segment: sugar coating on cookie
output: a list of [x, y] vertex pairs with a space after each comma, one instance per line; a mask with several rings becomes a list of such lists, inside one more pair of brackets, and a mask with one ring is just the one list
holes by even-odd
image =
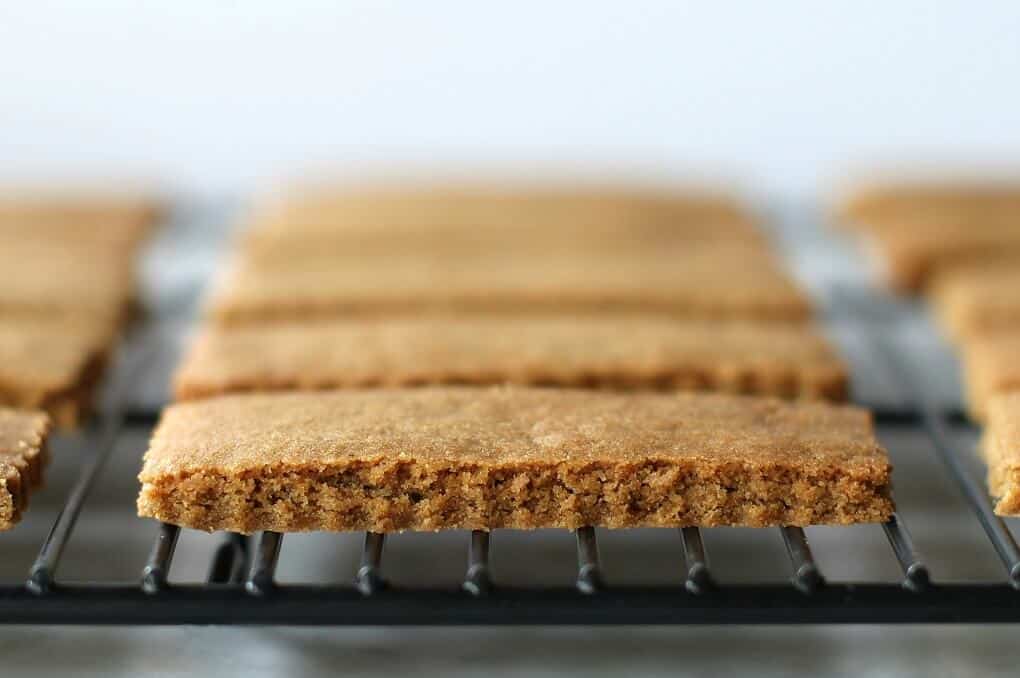
[[891, 515], [890, 462], [875, 437], [869, 413], [852, 407], [713, 394], [627, 394], [559, 389], [446, 387], [418, 389], [236, 395], [173, 405], [165, 411], [145, 455], [138, 506], [139, 515], [198, 529], [235, 531], [366, 530], [374, 531], [602, 526], [606, 527], [841, 524], [884, 521]]

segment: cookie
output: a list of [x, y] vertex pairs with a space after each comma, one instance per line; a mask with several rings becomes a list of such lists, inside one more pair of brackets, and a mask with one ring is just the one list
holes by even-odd
[[932, 275], [943, 269], [969, 263], [981, 264], [1005, 258], [1020, 260], [1020, 215], [1010, 218], [1003, 217], [975, 219], [955, 217], [935, 217], [922, 221], [914, 221], [900, 228], [872, 229], [868, 236], [874, 251], [884, 260], [889, 282], [894, 289], [904, 292], [917, 292], [923, 289]]
[[210, 328], [199, 337], [175, 376], [175, 396], [182, 401], [233, 392], [443, 384], [514, 384], [622, 389], [701, 389], [809, 398], [845, 399], [848, 371], [825, 339], [809, 326], [702, 320], [681, 320], [642, 314], [549, 315], [511, 312], [503, 315], [462, 314], [316, 322]]
[[1020, 389], [1020, 366], [1016, 358], [1020, 353], [1020, 330], [994, 333], [969, 339], [962, 343], [963, 379], [969, 413], [976, 421], [984, 421], [987, 415], [989, 401], [997, 394]]
[[745, 228], [754, 221], [748, 209], [728, 194], [703, 190], [659, 190], [595, 186], [559, 187], [476, 185], [430, 185], [352, 186], [326, 185], [299, 187], [258, 211], [256, 219], [260, 229], [308, 233], [405, 231], [423, 228], [458, 228], [475, 230], [583, 226], [647, 227], [652, 224], [672, 226], [678, 228], [712, 223], [718, 228]]
[[781, 321], [804, 321], [811, 315], [811, 303], [775, 258], [758, 247], [721, 243], [688, 247], [664, 248], [641, 254], [623, 252], [581, 256], [555, 253], [525, 257], [489, 255], [465, 257], [440, 253], [429, 253], [314, 261], [282, 259], [272, 262], [241, 262], [213, 302], [210, 313], [216, 323], [232, 324], [430, 311], [483, 311], [494, 313], [517, 311], [564, 312], [646, 311], [685, 317], [742, 318]]
[[136, 246], [147, 234], [153, 223], [162, 215], [163, 206], [151, 196], [82, 189], [51, 189], [6, 187], [0, 189], [0, 237], [29, 237], [44, 238], [57, 242], [95, 243], [127, 251]]
[[122, 319], [128, 314], [134, 295], [134, 272], [131, 258], [118, 251], [91, 247], [85, 250], [70, 245], [46, 242], [38, 239], [0, 236], [0, 317], [19, 317], [109, 319], [115, 321]]
[[970, 262], [966, 265], [954, 266], [938, 272], [930, 287], [930, 295], [935, 312], [951, 337], [958, 340], [1016, 329], [1020, 328], [1020, 259], [1014, 260], [1008, 257], [1001, 257], [989, 262]]
[[1020, 514], [1020, 393], [1012, 392], [999, 394], [990, 398], [987, 408], [987, 425], [982, 439], [980, 448], [988, 467], [988, 482], [991, 495], [996, 499], [995, 512], [1000, 515], [1014, 516]]
[[46, 411], [60, 428], [76, 427], [90, 411], [95, 388], [115, 339], [114, 328], [107, 323], [89, 321], [33, 320], [0, 318], [0, 405]]
[[837, 207], [837, 213], [847, 225], [867, 228], [898, 228], [919, 221], [949, 217], [970, 219], [1020, 217], [1020, 181], [1006, 178], [966, 179], [947, 178], [939, 180], [900, 180], [860, 187], [850, 193]]
[[47, 440], [49, 429], [49, 419], [41, 413], [0, 408], [0, 530], [11, 529], [18, 521], [27, 505], [30, 489], [41, 484], [43, 468], [48, 460]]
[[852, 407], [715, 394], [627, 394], [563, 389], [446, 387], [442, 388], [238, 395], [177, 404], [165, 410], [151, 441], [140, 475], [139, 515], [196, 529], [237, 531], [366, 530], [385, 532], [400, 530], [611, 527], [746, 526], [837, 524], [885, 521], [892, 513], [889, 458], [876, 440], [869, 413]]

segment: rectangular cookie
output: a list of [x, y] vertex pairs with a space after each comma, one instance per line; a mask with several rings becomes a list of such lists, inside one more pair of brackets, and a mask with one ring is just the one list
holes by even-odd
[[987, 411], [987, 426], [983, 435], [980, 448], [988, 468], [988, 482], [991, 495], [996, 501], [995, 512], [999, 515], [1015, 516], [1020, 514], [1020, 393], [1012, 392], [995, 395], [989, 401]]
[[837, 205], [837, 213], [846, 225], [867, 228], [895, 228], [913, 221], [950, 217], [977, 218], [1020, 217], [1020, 180], [1004, 178], [947, 178], [935, 180], [895, 180], [857, 188]]
[[988, 262], [970, 262], [964, 265], [949, 267], [938, 272], [930, 287], [930, 297], [937, 316], [954, 339], [966, 339], [1020, 328], [1020, 258], [1012, 259], [1007, 256]]
[[318, 322], [210, 328], [198, 338], [174, 378], [176, 399], [196, 399], [233, 392], [443, 384], [513, 384], [624, 389], [701, 389], [791, 397], [844, 399], [847, 391], [847, 369], [824, 338], [810, 326], [703, 320], [680, 320], [653, 315], [512, 313], [503, 315], [460, 314], [359, 320], [345, 319]]
[[31, 320], [0, 317], [0, 405], [46, 411], [60, 428], [76, 427], [90, 411], [95, 389], [116, 334], [115, 328], [109, 322], [97, 321]]
[[121, 252], [92, 247], [85, 249], [57, 242], [46, 242], [38, 239], [0, 236], [0, 316], [101, 319], [119, 321], [128, 315], [134, 295], [134, 269], [132, 257]]
[[0, 187], [0, 236], [32, 236], [64, 242], [95, 243], [127, 251], [134, 248], [147, 234], [152, 225], [162, 214], [163, 208], [159, 201], [148, 195], [79, 189], [28, 188]]
[[916, 292], [921, 290], [932, 275], [945, 268], [970, 263], [980, 264], [1008, 257], [1020, 261], [1020, 215], [1009, 218], [984, 218], [978, 219], [942, 216], [924, 220], [910, 220], [899, 228], [872, 229], [868, 236], [873, 249], [886, 264], [887, 280], [895, 290], [906, 292]]
[[739, 201], [727, 194], [706, 190], [684, 189], [660, 190], [603, 186], [551, 187], [472, 184], [456, 185], [404, 185], [350, 186], [325, 184], [319, 186], [307, 185], [290, 191], [258, 211], [256, 219], [262, 229], [303, 233], [363, 233], [377, 231], [399, 232], [418, 228], [439, 227], [484, 230], [505, 228], [556, 227], [572, 224], [598, 226], [614, 225], [618, 227], [658, 225], [678, 228], [711, 223], [719, 228], [748, 226], [755, 220]]
[[984, 421], [987, 415], [989, 401], [997, 394], [1020, 389], [1020, 361], [1016, 360], [1020, 353], [1020, 328], [1016, 331], [998, 332], [968, 339], [962, 343], [963, 373], [964, 386], [969, 413], [977, 421]]
[[49, 421], [44, 413], [16, 410], [0, 407], [0, 531], [9, 529], [17, 523], [27, 505], [30, 489], [42, 483], [42, 470], [48, 460], [47, 438], [49, 431]]
[[139, 515], [196, 529], [237, 531], [368, 530], [374, 531], [602, 526], [608, 527], [747, 526], [837, 524], [885, 521], [892, 513], [889, 460], [875, 437], [869, 413], [852, 407], [715, 394], [620, 394], [596, 391], [523, 388], [430, 387], [413, 389], [233, 395], [174, 405], [165, 410], [148, 448], [140, 476]]
[[744, 318], [780, 321], [803, 321], [811, 315], [810, 301], [772, 255], [760, 248], [730, 244], [665, 249], [639, 254], [624, 252], [582, 256], [551, 254], [526, 257], [501, 256], [497, 253], [472, 257], [414, 254], [314, 261], [280, 259], [274, 263], [243, 261], [214, 300], [209, 314], [220, 325], [428, 311], [470, 311], [505, 312], [517, 311], [566, 312], [647, 311], [687, 317]]
[[449, 224], [411, 224], [400, 225], [372, 222], [362, 230], [353, 228], [304, 232], [256, 227], [242, 234], [239, 250], [246, 260], [272, 264], [281, 260], [306, 262], [329, 259], [341, 262], [368, 256], [395, 256], [404, 253], [472, 257], [493, 255], [529, 257], [605, 255], [624, 252], [635, 255], [663, 248], [698, 247], [705, 243], [739, 244], [768, 250], [769, 244], [764, 233], [752, 224], [721, 226], [712, 222], [695, 222], [682, 225], [651, 222], [618, 223], [533, 218], [525, 222], [513, 222], [502, 226], [489, 224], [484, 227]]

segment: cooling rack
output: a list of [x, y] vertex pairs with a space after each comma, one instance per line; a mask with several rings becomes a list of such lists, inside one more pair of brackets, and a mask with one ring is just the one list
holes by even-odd
[[[156, 532], [149, 556], [137, 564], [137, 579], [122, 582], [90, 581], [61, 564], [63, 553], [114, 448], [128, 436], [143, 440], [157, 419], [156, 409], [132, 396], [137, 370], [151, 360], [143, 350], [120, 358], [110, 380], [109, 397], [89, 436], [83, 438], [79, 473], [23, 581], [0, 581], [0, 623], [62, 624], [419, 625], [634, 624], [971, 623], [1020, 622], [1020, 550], [1008, 526], [994, 514], [981, 479], [968, 462], [972, 453], [957, 434], [974, 432], [958, 409], [932, 396], [922, 373], [889, 334], [890, 319], [900, 311], [876, 298], [836, 286], [827, 291], [825, 306], [859, 329], [864, 351], [869, 370], [881, 374], [899, 389], [899, 399], [874, 408], [879, 433], [900, 430], [924, 432], [932, 452], [931, 464], [943, 468], [1001, 562], [1000, 577], [980, 582], [941, 581], [930, 573], [940, 568], [917, 551], [902, 515], [867, 529], [881, 530], [900, 571], [899, 581], [875, 580], [834, 581], [826, 577], [802, 528], [770, 528], [781, 537], [788, 561], [789, 580], [729, 582], [715, 573], [701, 529], [662, 530], [661, 538], [677, 542], [679, 556], [673, 566], [683, 575], [678, 585], [609, 585], [605, 576], [595, 529], [576, 530], [576, 575], [571, 586], [505, 585], [492, 573], [499, 568], [489, 544], [501, 534], [475, 531], [465, 537], [462, 581], [446, 588], [387, 583], [384, 534], [365, 533], [359, 563], [347, 576], [348, 584], [280, 583], [275, 575], [286, 536], [269, 531], [250, 537], [225, 533], [211, 555], [203, 581], [177, 582], [168, 577], [182, 530], [172, 525], [143, 522]], [[549, 564], [538, 560], [528, 565], [536, 574]], [[753, 576], [756, 564], [749, 562], [746, 567]]]

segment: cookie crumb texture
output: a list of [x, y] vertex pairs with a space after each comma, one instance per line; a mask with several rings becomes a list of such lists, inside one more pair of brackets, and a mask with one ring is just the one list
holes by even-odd
[[195, 529], [240, 531], [370, 530], [375, 531], [603, 526], [607, 527], [842, 524], [884, 521], [892, 513], [889, 460], [875, 439], [869, 414], [857, 408], [713, 394], [621, 394], [523, 388], [447, 388], [228, 396], [172, 406], [164, 414], [145, 457], [138, 514]]
[[19, 520], [27, 505], [30, 488], [41, 485], [42, 471], [48, 460], [48, 452], [46, 441], [49, 430], [49, 419], [42, 413], [0, 408], [0, 531], [12, 528]]
[[981, 444], [981, 451], [988, 468], [988, 483], [991, 496], [996, 499], [995, 511], [998, 515], [1009, 516], [1020, 516], [1020, 393], [999, 394], [991, 399], [988, 408], [988, 423]]

